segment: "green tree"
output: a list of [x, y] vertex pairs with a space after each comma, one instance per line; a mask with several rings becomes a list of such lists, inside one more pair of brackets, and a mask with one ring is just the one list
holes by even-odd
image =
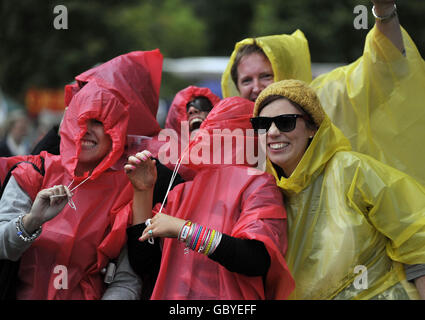
[[[285, 1], [264, 0], [257, 2], [254, 10], [255, 14], [250, 29], [251, 36], [258, 36], [274, 34], [291, 33], [297, 29], [302, 30], [308, 39], [313, 62], [352, 62], [362, 54], [365, 37], [375, 23], [371, 12], [372, 4], [371, 0], [355, 0], [337, 1], [331, 0], [313, 1], [309, 0]], [[424, 45], [425, 33], [422, 24], [419, 20], [425, 12], [425, 2], [421, 0], [412, 0], [408, 2], [398, 1], [399, 14], [401, 23], [411, 35], [421, 51], [425, 50]], [[354, 29], [353, 22], [356, 16], [353, 11], [356, 5], [365, 5], [368, 9], [368, 29]]]
[[188, 0], [187, 2], [193, 6], [198, 16], [206, 23], [206, 27], [208, 38], [207, 46], [208, 55], [213, 56], [226, 56], [230, 55], [234, 48], [235, 42], [248, 36], [252, 19], [254, 15], [254, 4], [259, 0], [213, 0]]
[[206, 34], [204, 22], [195, 15], [192, 8], [185, 4], [184, 0], [163, 0], [161, 1], [143, 1], [132, 6], [128, 6], [123, 8], [117, 13], [110, 16], [110, 20], [113, 27], [123, 35], [123, 41], [126, 43], [129, 50], [150, 50], [158, 47], [164, 55], [168, 57], [198, 56], [207, 54], [206, 45], [208, 40]]
[[[124, 2], [117, 3], [111, 0], [101, 1], [85, 1], [81, 0], [61, 1], [60, 4], [65, 5], [68, 10], [68, 29], [56, 30], [52, 24], [56, 16], [53, 12], [54, 7], [59, 4], [55, 1], [19, 0], [21, 1], [2, 1], [0, 9], [0, 85], [3, 90], [15, 98], [22, 102], [26, 91], [30, 87], [42, 87], [59, 88], [73, 80], [74, 76], [87, 69], [99, 62], [104, 61], [123, 52], [117, 47], [116, 35], [108, 20], [108, 11], [116, 11]], [[126, 1], [127, 5], [133, 1]]]

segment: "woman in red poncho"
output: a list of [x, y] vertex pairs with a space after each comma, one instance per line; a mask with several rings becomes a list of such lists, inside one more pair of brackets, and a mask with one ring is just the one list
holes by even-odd
[[[199, 128], [201, 124], [212, 109], [220, 100], [209, 88], [193, 86], [189, 86], [184, 89], [179, 91], [175, 96], [172, 102], [166, 118], [165, 128], [160, 135], [168, 137], [166, 142], [161, 146], [158, 156], [161, 162], [165, 163], [170, 169], [174, 169], [178, 159], [187, 147], [191, 139]], [[193, 179], [194, 172], [186, 167], [182, 167], [179, 173], [187, 180]], [[152, 152], [155, 150], [148, 149]]]
[[[212, 106], [216, 105], [221, 99], [217, 96], [208, 88], [193, 86], [188, 86], [188, 87], [178, 92], [174, 98], [172, 102], [166, 118], [165, 128], [167, 128], [175, 130], [179, 137], [182, 135], [181, 128], [182, 130], [182, 122], [187, 121], [187, 127], [184, 127], [189, 129], [186, 135], [187, 134], [200, 126], [194, 126], [198, 123], [196, 118], [191, 116], [188, 104], [196, 98], [199, 97], [203, 97], [208, 99]], [[211, 109], [207, 110], [203, 110], [198, 107], [199, 114], [203, 111], [207, 114]], [[201, 120], [205, 120], [205, 116], [203, 113]]]
[[[155, 119], [157, 107], [162, 65], [162, 56], [158, 49], [150, 52], [133, 52], [113, 59], [76, 77], [77, 84], [67, 87], [69, 103], [60, 131], [61, 138], [60, 155], [56, 156], [42, 151], [39, 156], [27, 156], [18, 160], [29, 160], [40, 167], [43, 158], [45, 174], [41, 175], [27, 163], [22, 164], [14, 170], [1, 200], [0, 217], [0, 259], [20, 260], [17, 293], [17, 299], [100, 299], [106, 289], [101, 271], [110, 260], [117, 257], [125, 244], [127, 227], [131, 221], [131, 206], [132, 192], [123, 192], [129, 183], [124, 171], [111, 169], [123, 154], [128, 134], [149, 136], [156, 135], [160, 128]], [[17, 161], [11, 157], [10, 162]]]
[[[287, 268], [284, 256], [286, 249], [286, 214], [280, 194], [271, 175], [249, 167], [250, 163], [245, 152], [235, 144], [230, 148], [224, 144], [217, 144], [217, 138], [226, 138], [229, 134], [247, 146], [255, 137], [246, 133], [251, 127], [249, 119], [253, 109], [253, 103], [245, 99], [234, 97], [223, 100], [215, 106], [201, 126], [199, 133], [189, 145], [189, 166], [197, 172], [193, 180], [176, 186], [169, 194], [164, 210], [152, 216], [152, 209], [146, 204], [152, 201], [153, 191], [152, 187], [156, 180], [155, 162], [147, 150], [130, 157], [125, 169], [133, 185], [134, 192], [133, 205], [133, 226], [127, 230], [128, 238], [129, 261], [135, 271], [141, 275], [151, 272], [158, 266], [156, 282], [150, 299], [285, 299], [294, 288], [294, 282]], [[162, 240], [162, 254], [159, 244]], [[204, 154], [199, 158], [200, 149]]]

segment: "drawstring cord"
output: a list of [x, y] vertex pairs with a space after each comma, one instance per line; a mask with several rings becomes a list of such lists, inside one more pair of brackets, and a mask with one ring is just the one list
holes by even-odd
[[[173, 183], [177, 175], [179, 169], [183, 160], [187, 153], [189, 145], [187, 145], [181, 156], [178, 160], [175, 167], [174, 167], [173, 171], [167, 190], [161, 205], [160, 209], [158, 213], [161, 213], [164, 206], [170, 190]], [[148, 241], [150, 244], [154, 244], [154, 239], [153, 237], [149, 237]], [[151, 220], [149, 219], [148, 219], [149, 221]]]
[[[76, 211], [76, 207], [74, 202], [73, 202], [72, 198], [69, 198], [68, 203], [69, 206]], [[89, 176], [80, 183], [72, 189], [69, 191], [72, 192], [77, 188], [88, 180], [91, 176]], [[74, 178], [68, 186], [68, 190], [72, 184], [73, 184], [74, 180]]]
[[[72, 192], [77, 188], [88, 180], [91, 176], [89, 176], [80, 183], [72, 189], [68, 191]], [[69, 198], [68, 203], [69, 206], [76, 211], [76, 207], [74, 202], [73, 202], [72, 198]], [[64, 195], [53, 195], [49, 197], [52, 198], [57, 197], [61, 197]], [[73, 183], [74, 181], [74, 178], [68, 186], [68, 190]]]
[[166, 201], [168, 194], [175, 179], [177, 175], [179, 169], [183, 160], [187, 153], [189, 146], [188, 144], [176, 164], [176, 165], [173, 170], [172, 176], [169, 183], [166, 194], [160, 208], [159, 213], [161, 213]]

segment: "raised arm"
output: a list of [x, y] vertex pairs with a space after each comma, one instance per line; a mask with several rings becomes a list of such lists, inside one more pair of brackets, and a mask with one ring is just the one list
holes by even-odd
[[395, 0], [371, 0], [374, 5], [374, 10], [375, 16], [376, 26], [380, 32], [384, 34], [394, 45], [401, 53], [405, 54], [405, 50], [401, 31], [399, 21], [395, 4]]

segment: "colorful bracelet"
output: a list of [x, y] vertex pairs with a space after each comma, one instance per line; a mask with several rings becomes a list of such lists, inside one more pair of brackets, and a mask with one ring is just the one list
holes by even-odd
[[209, 255], [209, 251], [211, 247], [216, 231], [214, 230], [212, 230], [210, 238], [204, 253], [205, 255]]
[[222, 233], [218, 232], [217, 231], [212, 245], [209, 252], [208, 251], [208, 255], [210, 255], [215, 251], [218, 246], [220, 242], [222, 237]]
[[194, 231], [190, 240], [191, 240], [190, 243], [189, 248], [193, 250], [194, 246], [194, 245], [196, 242], [197, 237], [199, 233], [200, 229], [201, 226], [199, 224], [195, 224], [195, 226]]
[[186, 247], [189, 248], [190, 242], [191, 240], [196, 227], [196, 223], [192, 223], [190, 227], [190, 229], [187, 237], [185, 243], [186, 243]]
[[178, 239], [186, 244], [185, 252], [189, 249], [207, 255], [207, 256], [213, 253], [216, 249], [221, 241], [222, 235], [221, 233], [213, 229], [207, 228], [199, 224], [188, 221], [182, 228], [181, 232], [179, 234]]
[[203, 240], [204, 240], [204, 236], [207, 230], [207, 228], [202, 227], [202, 231], [201, 232], [198, 240], [195, 247], [194, 251], [199, 252], [199, 249], [202, 244]]
[[190, 228], [191, 230], [192, 223], [189, 219], [184, 225], [180, 231], [178, 236], [178, 240], [182, 242], [185, 242], [189, 234]]
[[211, 232], [212, 231], [208, 228], [207, 228], [204, 234], [203, 240], [202, 238], [201, 241], [201, 245], [199, 247], [198, 252], [200, 253], [204, 253], [204, 251], [208, 242]]
[[31, 235], [27, 233], [23, 225], [23, 220], [24, 215], [20, 215], [17, 220], [15, 225], [17, 230], [17, 235], [25, 242], [31, 242], [33, 241], [41, 234], [42, 228], [41, 226]]

